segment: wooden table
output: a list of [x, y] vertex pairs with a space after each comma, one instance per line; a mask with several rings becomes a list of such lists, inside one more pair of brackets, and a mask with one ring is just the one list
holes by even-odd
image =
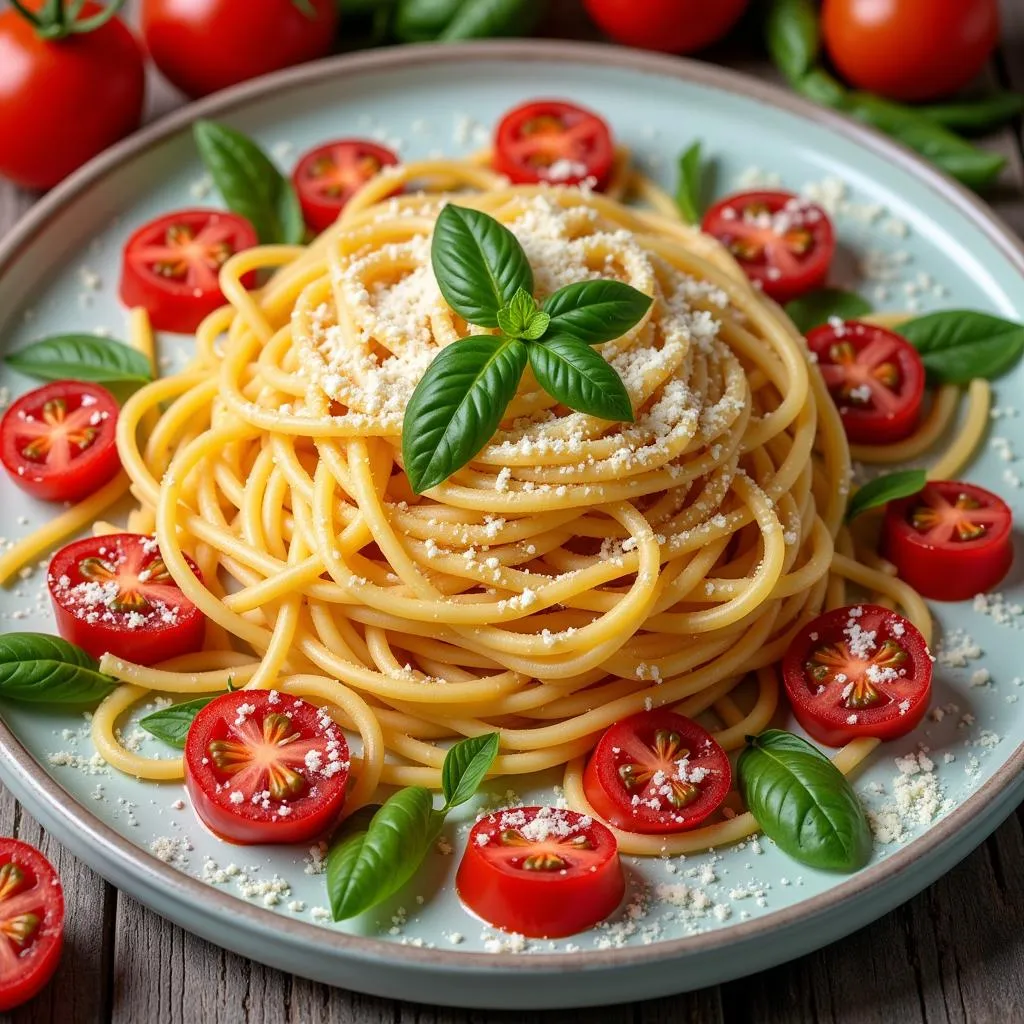
[[[0, 835], [13, 835], [41, 848], [60, 870], [67, 900], [66, 949], [54, 981], [36, 1000], [3, 1019], [34, 1024], [207, 1024], [316, 1024], [458, 1024], [491, 1020], [519, 1024], [902, 1024], [1014, 1024], [1024, 1019], [1024, 809], [1019, 811], [958, 868], [910, 902], [864, 930], [817, 953], [750, 978], [677, 997], [607, 1009], [549, 1013], [482, 1013], [422, 1007], [354, 994], [283, 974], [218, 948], [174, 926], [104, 881], [49, 837], [6, 791], [0, 790]], [[1011, 157], [1002, 186], [989, 197], [998, 213], [1024, 235], [1024, 140], [1018, 127], [986, 143]], [[1024, 90], [1024, 10], [1019, 0], [1004, 0], [1004, 44], [989, 73], [1001, 84]], [[597, 38], [574, 0], [554, 0], [548, 35]], [[0, 235], [29, 207], [35, 197], [0, 183]], [[715, 57], [763, 78], [771, 74], [763, 58], [741, 47]], [[183, 102], [166, 84], [153, 80], [148, 115], [156, 116]]]

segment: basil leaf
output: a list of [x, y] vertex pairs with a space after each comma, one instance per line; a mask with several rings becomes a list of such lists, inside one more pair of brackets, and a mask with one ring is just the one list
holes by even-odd
[[41, 380], [56, 380], [73, 379], [86, 382], [103, 383], [129, 382], [142, 383], [152, 380], [152, 371], [149, 361], [138, 351], [120, 342], [87, 334], [65, 334], [42, 339], [6, 356], [5, 361], [18, 371]]
[[326, 861], [325, 876], [326, 886], [334, 920], [341, 920], [336, 894], [343, 893], [361, 853], [367, 832], [374, 816], [380, 810], [381, 804], [370, 804], [358, 809], [345, 819], [330, 839]]
[[140, 727], [154, 736], [175, 747], [184, 748], [189, 729], [199, 711], [217, 697], [205, 697], [163, 708], [140, 719], [138, 723]]
[[835, 288], [823, 288], [811, 292], [786, 304], [785, 311], [803, 335], [834, 317], [838, 317], [843, 320], [855, 320], [872, 312], [872, 306], [858, 294]]
[[621, 337], [641, 320], [651, 306], [652, 298], [627, 284], [612, 279], [580, 282], [563, 287], [549, 297], [541, 308], [551, 316], [547, 333], [551, 336], [567, 336], [589, 345], [598, 344]]
[[502, 307], [497, 314], [498, 327], [506, 336], [520, 338], [531, 322], [534, 314], [538, 312], [536, 302], [530, 293], [520, 288], [506, 306]]
[[546, 337], [529, 346], [529, 360], [536, 379], [546, 391], [564, 405], [581, 412], [607, 420], [632, 422], [634, 417], [630, 398], [623, 382], [613, 367], [595, 350], [576, 337]]
[[533, 274], [526, 256], [514, 234], [498, 221], [483, 212], [450, 204], [441, 211], [436, 221], [431, 246], [432, 267], [441, 292], [450, 307], [469, 323], [492, 328], [498, 326], [497, 314], [513, 297], [520, 288], [531, 295], [533, 290]]
[[351, 822], [350, 831], [346, 831], [346, 822], [330, 845], [327, 861], [327, 881], [332, 913], [335, 920], [348, 919], [369, 909], [395, 893], [413, 876], [439, 835], [444, 822], [444, 813], [433, 809], [433, 796], [427, 788], [416, 786], [401, 790], [389, 798], [373, 815], [363, 832], [364, 817]]
[[255, 142], [242, 133], [215, 122], [200, 119], [193, 127], [193, 135], [202, 160], [229, 209], [250, 220], [262, 244], [280, 243], [295, 244], [302, 242], [305, 236], [305, 226], [298, 198], [293, 187]]
[[858, 489], [850, 500], [846, 513], [846, 520], [850, 521], [869, 509], [884, 505], [891, 501], [910, 496], [921, 491], [927, 482], [926, 472], [922, 468], [898, 471], [875, 478]]
[[801, 738], [782, 730], [769, 730], [747, 740], [749, 745], [741, 754], [737, 765], [740, 789], [747, 804], [762, 829], [782, 850], [802, 863], [821, 869], [851, 872], [863, 867], [872, 854], [872, 837], [866, 815], [850, 783], [828, 758]]
[[825, 106], [842, 110], [847, 99], [848, 93], [846, 89], [837, 79], [827, 72], [819, 68], [814, 68], [798, 80], [792, 83], [795, 90], [808, 99]]
[[80, 648], [58, 637], [39, 633], [9, 633], [0, 636], [0, 697], [23, 702], [60, 705], [95, 705], [113, 689], [117, 682], [99, 671], [97, 661]]
[[437, 38], [443, 41], [452, 41], [475, 38], [521, 36], [529, 35], [544, 9], [543, 0], [463, 0], [456, 15]]
[[975, 378], [995, 379], [1017, 363], [1024, 351], [1024, 326], [987, 314], [970, 311], [943, 311], [916, 318], [900, 325], [898, 332], [916, 347], [932, 381], [939, 383], [964, 384]]
[[442, 789], [446, 800], [445, 809], [450, 809], [466, 802], [475, 794], [497, 756], [500, 743], [500, 734], [495, 732], [459, 741], [451, 747], [446, 755], [442, 770]]
[[402, 450], [404, 467], [414, 491], [421, 493], [439, 484], [471, 460], [492, 437], [516, 391], [528, 358], [526, 346], [520, 340], [486, 335], [462, 339], [443, 349], [430, 365], [411, 397], [404, 416]]
[[996, 92], [981, 99], [922, 106], [916, 108], [921, 115], [950, 130], [966, 134], [984, 134], [1000, 127], [1024, 113], [1024, 94], [1013, 92]]
[[820, 46], [820, 37], [817, 11], [813, 0], [774, 0], [768, 8], [765, 26], [766, 37], [770, 55], [776, 66], [791, 84], [795, 84], [812, 69], [817, 60]]
[[398, 0], [393, 27], [394, 34], [400, 42], [423, 42], [436, 40], [455, 16], [465, 0]]
[[528, 341], [534, 341], [540, 339], [548, 330], [551, 318], [547, 312], [540, 310], [535, 310], [532, 314], [521, 334], [522, 339]]
[[697, 141], [681, 154], [678, 164], [679, 176], [675, 198], [677, 206], [685, 221], [690, 224], [699, 224], [702, 218], [703, 204], [703, 166], [701, 158], [701, 142]]

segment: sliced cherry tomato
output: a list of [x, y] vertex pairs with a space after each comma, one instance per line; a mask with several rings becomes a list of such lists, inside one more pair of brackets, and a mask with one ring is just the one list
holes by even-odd
[[[235, 214], [209, 210], [193, 209], [167, 214], [139, 228], [129, 239], [123, 251], [120, 297], [126, 306], [145, 306], [153, 326], [158, 330], [192, 334], [204, 318], [225, 303], [218, 279], [219, 270], [231, 255], [259, 244], [256, 232], [247, 220]], [[255, 282], [255, 272], [243, 276], [243, 284], [250, 288]]]
[[919, 724], [927, 710], [931, 692], [932, 663], [924, 637], [910, 621], [881, 606], [867, 604], [837, 609], [819, 616], [795, 635], [782, 661], [784, 684], [798, 722], [815, 739], [828, 746], [840, 746], [861, 736], [890, 740], [906, 734]]
[[835, 252], [835, 237], [830, 218], [819, 206], [791, 193], [780, 191], [755, 191], [732, 195], [718, 202], [705, 215], [701, 230], [716, 238], [726, 246], [751, 280], [759, 284], [766, 294], [780, 303], [785, 303], [824, 284]]
[[115, 476], [121, 465], [116, 447], [115, 434], [119, 406], [107, 390], [97, 385], [72, 381], [61, 381], [45, 385], [22, 396], [10, 406], [0, 421], [0, 458], [11, 479], [21, 488], [34, 497], [50, 501], [76, 501], [92, 493]]
[[587, 11], [602, 30], [617, 41], [626, 45], [659, 51], [686, 54], [705, 48], [725, 36], [737, 21], [747, 6], [749, 0], [715, 0], [714, 4], [705, 0], [588, 0], [583, 0]]
[[933, 481], [916, 495], [889, 503], [886, 510], [883, 534], [883, 549], [886, 557], [896, 565], [899, 577], [927, 598], [945, 601], [966, 600], [992, 589], [1004, 579], [1013, 563], [1012, 516], [1010, 508], [995, 494], [974, 485], [953, 481]]
[[598, 741], [584, 773], [584, 788], [589, 803], [602, 817], [617, 828], [638, 833], [672, 833], [695, 827], [721, 806], [731, 785], [731, 767], [727, 755], [711, 735], [694, 721], [663, 708], [638, 713], [609, 727]]
[[812, 330], [807, 337], [808, 346], [816, 356], [819, 369], [838, 408], [848, 439], [854, 443], [885, 444], [900, 440], [913, 433], [918, 423], [925, 389], [925, 370], [918, 351], [901, 336], [884, 328], [855, 321], [849, 321], [838, 325], [826, 324]]
[[198, 816], [215, 834], [231, 842], [246, 844], [307, 842], [326, 832], [337, 820], [345, 799], [350, 763], [346, 739], [327, 711], [298, 698], [266, 690], [240, 690], [218, 697], [199, 712], [188, 731], [184, 754], [185, 783]]
[[607, 186], [613, 169], [614, 145], [610, 128], [604, 120], [589, 110], [559, 100], [538, 100], [518, 106], [505, 114], [497, 128], [494, 150], [494, 168], [516, 184], [532, 184], [544, 182], [566, 185], [578, 185], [591, 178], [599, 190]]
[[[205, 616], [181, 591], [165, 566], [156, 540], [144, 535], [122, 533], [82, 539], [65, 546], [52, 557], [48, 572], [48, 584], [60, 635], [99, 659], [105, 652], [146, 666], [202, 648], [205, 630]], [[188, 559], [193, 574], [201, 580], [198, 568]]]
[[626, 886], [613, 834], [593, 818], [568, 810], [545, 807], [522, 807], [494, 813], [481, 819], [472, 829], [456, 878], [457, 892], [471, 910], [496, 927], [531, 937], [558, 938], [586, 930], [612, 913], [622, 900]]
[[293, 173], [293, 183], [299, 196], [306, 224], [318, 234], [333, 224], [353, 194], [385, 167], [397, 165], [399, 159], [392, 151], [373, 142], [356, 139], [342, 139], [320, 146], [303, 155]]
[[43, 854], [30, 845], [12, 838], [0, 838], [0, 1011], [8, 1011], [32, 998], [46, 985], [56, 970], [62, 950], [65, 912], [63, 891], [58, 874]]

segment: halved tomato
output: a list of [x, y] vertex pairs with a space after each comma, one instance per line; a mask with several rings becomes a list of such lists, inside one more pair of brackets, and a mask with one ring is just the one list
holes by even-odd
[[0, 838], [0, 1012], [13, 1009], [35, 996], [48, 982], [57, 968], [62, 950], [65, 912], [63, 892], [59, 876], [43, 854], [30, 845], [13, 838]]
[[604, 819], [619, 829], [641, 833], [672, 833], [696, 827], [722, 805], [731, 785], [731, 765], [725, 752], [706, 730], [690, 719], [663, 708], [639, 713], [609, 727], [598, 742], [584, 772], [584, 788], [589, 803]]
[[908, 733], [920, 723], [928, 707], [931, 692], [932, 662], [925, 640], [918, 629], [904, 617], [881, 606], [867, 604], [832, 610], [813, 620], [794, 637], [782, 661], [783, 681], [797, 720], [812, 737], [827, 746], [840, 746], [865, 735], [887, 741]]
[[115, 476], [121, 467], [115, 440], [118, 405], [110, 393], [99, 385], [68, 381], [60, 381], [44, 385], [22, 396], [9, 407], [0, 423], [0, 457], [7, 472], [18, 486], [34, 497], [51, 501], [77, 501], [96, 490]]
[[925, 597], [945, 601], [967, 600], [998, 585], [1008, 573], [1013, 561], [1012, 511], [997, 495], [975, 485], [954, 481], [932, 481], [917, 495], [892, 502], [887, 506], [883, 534], [883, 549], [886, 557], [896, 565], [899, 576]]
[[614, 836], [604, 825], [574, 811], [547, 807], [521, 807], [490, 814], [473, 826], [456, 878], [457, 892], [470, 909], [495, 927], [533, 937], [556, 938], [584, 931], [614, 912], [624, 895], [625, 883]]
[[[258, 245], [257, 233], [247, 219], [232, 213], [200, 209], [190, 209], [167, 214], [142, 226], [130, 237], [123, 250], [120, 298], [129, 307], [141, 306], [146, 309], [154, 329], [181, 333], [192, 333], [205, 317], [225, 303], [218, 279], [220, 268], [233, 254]], [[255, 272], [242, 278], [247, 288], [255, 284]]]
[[614, 144], [609, 126], [598, 114], [572, 104], [557, 100], [537, 100], [519, 106], [506, 113], [497, 127], [494, 146], [494, 168], [515, 184], [534, 184], [544, 182], [565, 185], [578, 185], [591, 178], [598, 190], [606, 188], [611, 176], [614, 160]]
[[396, 153], [376, 143], [359, 139], [342, 139], [319, 146], [303, 155], [293, 173], [292, 180], [300, 200], [306, 224], [316, 233], [320, 233], [333, 224], [353, 194], [384, 168], [399, 163]]
[[187, 734], [184, 759], [185, 783], [198, 817], [219, 837], [240, 844], [307, 842], [329, 830], [339, 817], [345, 798], [350, 765], [347, 741], [327, 711], [305, 701], [270, 690], [240, 690], [218, 697], [198, 713]]
[[703, 218], [702, 231], [716, 238], [731, 252], [749, 278], [760, 286], [766, 294], [782, 304], [822, 285], [825, 281], [835, 252], [835, 236], [831, 220], [821, 207], [794, 194], [782, 191], [752, 191], [729, 196], [712, 206]]
[[[98, 658], [107, 652], [133, 662], [149, 665], [201, 649], [205, 632], [205, 616], [185, 595], [168, 572], [155, 538], [136, 534], [124, 533], [83, 539], [65, 546], [52, 557], [48, 572], [48, 585], [60, 635]], [[198, 569], [190, 559], [188, 564], [197, 579], [202, 579]]]

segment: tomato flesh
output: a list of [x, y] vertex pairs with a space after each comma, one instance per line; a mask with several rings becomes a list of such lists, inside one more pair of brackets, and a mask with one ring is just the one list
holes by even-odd
[[[142, 226], [128, 239], [123, 252], [120, 297], [125, 306], [145, 306], [154, 329], [179, 333], [193, 333], [205, 317], [226, 303], [218, 279], [219, 270], [233, 254], [258, 245], [256, 232], [248, 221], [235, 214], [209, 210], [191, 209], [168, 214]], [[241, 279], [247, 288], [255, 284], [255, 273], [251, 272]]]
[[848, 439], [853, 443], [886, 444], [909, 437], [917, 427], [924, 395], [926, 376], [921, 357], [913, 346], [898, 334], [880, 327], [856, 321], [826, 324], [811, 331], [807, 337], [808, 346], [817, 359], [817, 365], [838, 408]]
[[564, 185], [579, 185], [589, 179], [598, 190], [606, 188], [611, 177], [614, 160], [614, 145], [610, 129], [604, 119], [585, 109], [559, 100], [538, 100], [521, 105], [505, 114], [496, 131], [494, 150], [494, 168], [515, 184], [550, 183]]
[[[55, 554], [48, 569], [48, 585], [60, 635], [97, 658], [108, 652], [129, 661], [149, 665], [201, 649], [205, 632], [205, 616], [183, 593], [168, 572], [155, 539], [137, 534], [123, 533], [83, 539], [66, 546]], [[189, 566], [197, 579], [201, 579], [198, 568], [188, 559]]]
[[121, 467], [115, 440], [118, 406], [112, 395], [101, 386], [73, 381], [57, 381], [31, 391], [14, 402], [0, 421], [0, 459], [14, 483], [34, 497], [50, 501], [78, 501], [98, 489], [114, 477]]
[[931, 692], [932, 662], [923, 636], [909, 620], [881, 606], [867, 604], [837, 609], [819, 616], [795, 635], [782, 661], [784, 684], [798, 722], [814, 738], [827, 746], [840, 746], [862, 736], [890, 740], [906, 734], [919, 724], [927, 710]]
[[919, 494], [890, 503], [887, 507], [883, 531], [883, 552], [895, 564], [900, 578], [927, 598], [944, 601], [968, 600], [995, 587], [1005, 578], [1013, 562], [1012, 511], [999, 497], [980, 487], [956, 481], [932, 481]]
[[746, 9], [749, 0], [718, 0], [714, 3], [699, 0], [583, 0], [586, 10], [601, 29], [619, 43], [651, 50], [682, 54], [687, 54], [706, 48], [726, 35]]
[[198, 817], [219, 837], [238, 844], [291, 843], [310, 841], [330, 829], [337, 821], [344, 802], [350, 765], [347, 741], [326, 710], [294, 697], [267, 690], [240, 690], [220, 696], [201, 710], [191, 725], [184, 750], [185, 783]]
[[457, 874], [456, 887], [461, 898], [473, 912], [495, 927], [533, 937], [558, 938], [588, 929], [612, 913], [624, 897], [625, 882], [613, 834], [593, 818], [568, 810], [545, 807], [522, 807], [499, 812], [484, 817], [473, 827]]
[[732, 195], [716, 203], [706, 214], [702, 226], [704, 232], [718, 239], [731, 253], [751, 280], [760, 286], [764, 293], [782, 304], [822, 285], [825, 281], [835, 252], [835, 235], [830, 219], [820, 207], [791, 193], [779, 191], [755, 191]]
[[656, 834], [682, 831], [697, 826], [722, 805], [731, 785], [731, 765], [724, 751], [705, 729], [691, 720], [664, 708], [639, 713], [609, 727], [599, 740], [584, 772], [585, 793], [592, 807], [609, 823], [625, 831]]
[[0, 1012], [13, 1009], [35, 996], [48, 982], [57, 968], [63, 945], [64, 917], [64, 898], [59, 876], [44, 855], [32, 846], [12, 838], [0, 838]]

